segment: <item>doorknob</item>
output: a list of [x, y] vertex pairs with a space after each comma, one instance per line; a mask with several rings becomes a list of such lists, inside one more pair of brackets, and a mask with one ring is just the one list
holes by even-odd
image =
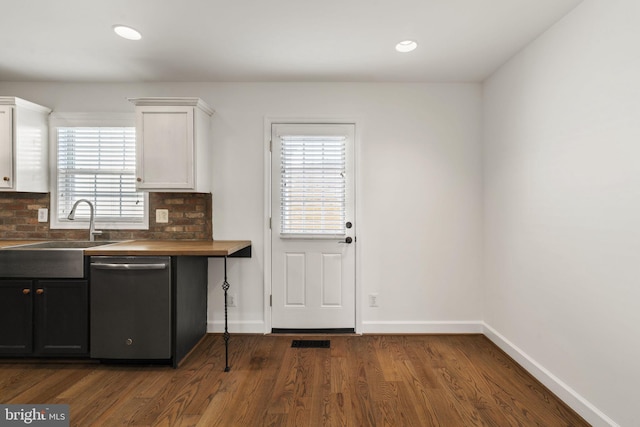
[[351, 237], [346, 237], [344, 241], [340, 241], [337, 243], [342, 243], [351, 244], [353, 242], [353, 238]]

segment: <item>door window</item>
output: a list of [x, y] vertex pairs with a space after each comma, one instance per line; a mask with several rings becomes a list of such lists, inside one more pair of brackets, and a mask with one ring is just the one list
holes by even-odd
[[281, 213], [280, 232], [281, 237], [341, 236], [345, 234], [346, 178], [345, 144], [347, 139], [343, 136], [284, 135], [280, 137], [281, 145], [280, 162], [281, 186], [280, 209]]

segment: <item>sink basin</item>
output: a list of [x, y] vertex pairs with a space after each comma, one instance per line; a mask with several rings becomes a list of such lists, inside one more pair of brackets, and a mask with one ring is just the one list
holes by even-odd
[[19, 245], [7, 248], [11, 250], [21, 250], [44, 249], [59, 249], [63, 250], [70, 249], [83, 249], [115, 243], [118, 243], [113, 241], [46, 241], [48, 242], [43, 242]]
[[48, 241], [46, 242], [24, 244], [5, 248], [0, 251], [0, 278], [82, 278], [86, 277], [87, 268], [84, 253], [84, 249], [118, 242], [110, 241]]

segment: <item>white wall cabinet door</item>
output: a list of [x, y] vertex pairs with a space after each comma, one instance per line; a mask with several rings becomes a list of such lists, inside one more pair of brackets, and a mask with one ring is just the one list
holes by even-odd
[[194, 190], [195, 177], [193, 135], [193, 108], [187, 107], [146, 107], [137, 112], [137, 141], [136, 145], [137, 171], [137, 186], [141, 189], [175, 189]]
[[14, 97], [0, 97], [0, 191], [39, 192], [49, 192], [48, 155], [48, 117], [51, 110], [45, 107]]
[[136, 105], [136, 156], [137, 188], [143, 190], [181, 191], [210, 192], [211, 184], [210, 161], [210, 116], [213, 112], [197, 98], [138, 98], [130, 100]]
[[4, 105], [0, 105], [0, 188], [7, 189], [12, 188], [14, 176], [13, 171], [13, 134], [12, 117], [13, 107]]

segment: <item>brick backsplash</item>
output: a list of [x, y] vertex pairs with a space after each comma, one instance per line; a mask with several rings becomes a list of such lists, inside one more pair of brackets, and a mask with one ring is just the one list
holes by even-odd
[[[134, 239], [153, 240], [212, 240], [212, 195], [208, 193], [149, 193], [149, 230], [102, 230], [103, 234], [95, 239], [100, 240], [129, 240]], [[88, 226], [77, 229], [50, 229], [49, 223], [38, 223], [38, 208], [50, 208], [50, 193], [18, 193], [0, 192], [0, 239], [51, 240], [86, 240], [88, 236]], [[169, 222], [160, 224], [155, 221], [155, 209], [169, 209]]]

